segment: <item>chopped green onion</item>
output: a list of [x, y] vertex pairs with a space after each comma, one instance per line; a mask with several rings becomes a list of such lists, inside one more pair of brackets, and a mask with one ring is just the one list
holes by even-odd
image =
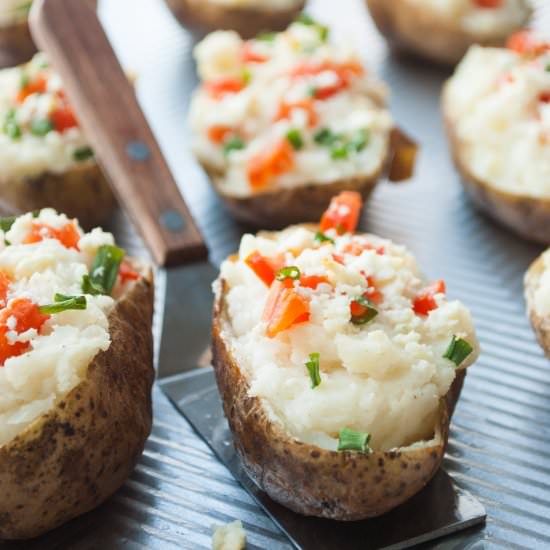
[[316, 388], [321, 383], [320, 370], [320, 353], [311, 353], [309, 356], [309, 361], [305, 363], [307, 369], [311, 380], [311, 384], [312, 389]]
[[454, 335], [453, 336], [449, 345], [443, 356], [445, 358], [450, 360], [455, 363], [457, 367], [465, 360], [467, 356], [471, 354], [474, 348], [465, 340]]
[[279, 269], [276, 274], [276, 280], [282, 281], [288, 278], [294, 280], [298, 280], [301, 275], [299, 268], [295, 266], [290, 266]]
[[317, 23], [312, 17], [305, 13], [301, 13], [295, 18], [295, 22], [307, 26], [312, 26], [317, 25]]
[[56, 293], [54, 297], [54, 304], [43, 305], [39, 307], [40, 312], [46, 314], [53, 314], [63, 312], [69, 310], [85, 310], [87, 306], [86, 296], [68, 296]]
[[28, 86], [30, 82], [30, 78], [28, 74], [24, 72], [21, 74], [20, 83], [20, 88], [22, 89]]
[[53, 130], [53, 125], [51, 121], [47, 119], [34, 119], [31, 124], [31, 130], [32, 134], [39, 136], [44, 136]]
[[22, 133], [19, 125], [16, 121], [16, 113], [15, 109], [10, 109], [6, 114], [3, 126], [3, 132], [9, 137], [14, 140], [20, 138]]
[[8, 217], [0, 218], [0, 229], [5, 232], [9, 231], [16, 220], [17, 219], [14, 215], [13, 217]]
[[272, 42], [276, 39], [277, 33], [273, 32], [262, 32], [256, 36], [256, 40], [267, 42]]
[[317, 94], [318, 88], [314, 86], [309, 86], [307, 90], [307, 95], [310, 97], [315, 98], [315, 97]]
[[338, 451], [359, 451], [364, 453], [370, 451], [368, 444], [371, 438], [371, 434], [364, 432], [358, 432], [348, 428], [345, 428], [339, 431]]
[[348, 158], [348, 148], [345, 146], [337, 146], [331, 150], [331, 158], [335, 160], [344, 160]]
[[295, 129], [292, 129], [287, 132], [286, 137], [289, 142], [295, 150], [299, 150], [303, 147], [304, 143], [302, 136], [299, 130]]
[[319, 231], [315, 234], [314, 240], [321, 243], [325, 242], [329, 242], [333, 244], [336, 242], [330, 237]]
[[94, 152], [92, 148], [88, 146], [86, 146], [75, 149], [73, 153], [73, 159], [81, 162], [89, 159], [93, 157], [94, 156]]
[[242, 139], [237, 136], [233, 136], [228, 140], [224, 143], [223, 147], [224, 155], [229, 155], [232, 151], [241, 150], [245, 148], [245, 144]]
[[349, 144], [351, 148], [357, 152], [363, 151], [368, 144], [370, 137], [369, 133], [367, 129], [361, 129], [354, 133], [351, 139]]
[[327, 42], [330, 32], [329, 28], [327, 26], [318, 24], [317, 27], [319, 34], [320, 40], [323, 42]]
[[546, 70], [548, 72], [550, 72], [550, 62], [546, 67], [545, 71]]
[[314, 141], [319, 144], [324, 145], [331, 145], [339, 138], [331, 130], [327, 128], [323, 128], [317, 132], [314, 136]]
[[95, 257], [89, 274], [83, 276], [82, 287], [82, 291], [87, 294], [95, 295], [100, 294], [110, 295], [116, 281], [119, 272], [120, 264], [125, 254], [124, 250], [112, 245], [102, 245], [98, 250]]
[[351, 322], [356, 325], [362, 325], [368, 323], [378, 315], [378, 311], [372, 304], [368, 299], [363, 296], [358, 297], [353, 299], [351, 303], [355, 302], [364, 310], [359, 314], [354, 315], [352, 310]]
[[247, 68], [245, 68], [242, 73], [242, 79], [244, 84], [247, 85], [249, 84], [252, 78], [252, 74], [250, 70]]

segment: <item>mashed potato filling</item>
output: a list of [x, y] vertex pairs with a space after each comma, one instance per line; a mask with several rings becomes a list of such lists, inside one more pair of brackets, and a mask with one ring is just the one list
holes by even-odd
[[[83, 276], [88, 273], [99, 247], [114, 244], [113, 236], [97, 228], [86, 235], [75, 222], [49, 209], [43, 209], [36, 218], [31, 213], [18, 217], [7, 232], [0, 231], [0, 280], [5, 294], [1, 299], [0, 310], [0, 446], [21, 432], [34, 420], [49, 410], [82, 380], [93, 357], [100, 351], [108, 349], [110, 343], [108, 315], [114, 304], [112, 296], [85, 294], [82, 289]], [[72, 309], [43, 316], [36, 307], [52, 303], [56, 294], [68, 296], [86, 296], [86, 309]], [[26, 319], [18, 318], [16, 314], [9, 314], [22, 302], [32, 305], [32, 314], [26, 313]], [[26, 322], [33, 324], [32, 328], [23, 327]]]
[[542, 317], [550, 316], [550, 249], [543, 253], [544, 270], [541, 275], [534, 293], [534, 307], [537, 314]]
[[193, 98], [190, 113], [194, 152], [228, 194], [242, 196], [274, 186], [290, 188], [314, 181], [321, 184], [348, 177], [374, 175], [381, 167], [388, 151], [389, 135], [393, 125], [391, 115], [385, 107], [386, 87], [368, 74], [355, 50], [348, 45], [333, 45], [328, 40], [328, 29], [305, 16], [282, 33], [260, 35], [255, 40], [243, 41], [236, 32], [214, 32], [207, 37], [194, 49], [202, 84]]
[[2, 169], [0, 178], [32, 177], [44, 172], [63, 173], [80, 164], [93, 161], [93, 153], [87, 144], [74, 113], [65, 96], [59, 76], [51, 70], [43, 54], [37, 54], [28, 64], [0, 71], [0, 165]]
[[489, 36], [494, 35], [506, 35], [523, 26], [530, 13], [530, 8], [526, 0], [494, 0], [490, 2], [481, 0], [405, 0], [412, 4], [416, 4], [424, 10], [429, 8], [455, 26], [458, 21], [464, 31], [477, 35]]
[[458, 67], [454, 75], [448, 82], [444, 97], [444, 110], [453, 125], [466, 166], [473, 176], [501, 190], [519, 195], [550, 199], [550, 46], [545, 50], [542, 46], [538, 55], [521, 54], [511, 49], [484, 48], [473, 46]]
[[0, 27], [8, 26], [26, 19], [32, 3], [32, 0], [0, 0]]
[[[432, 439], [440, 400], [448, 391], [455, 377], [457, 368], [465, 368], [475, 361], [479, 349], [469, 311], [459, 301], [447, 301], [443, 287], [433, 291], [429, 308], [422, 300], [425, 285], [413, 256], [403, 247], [373, 235], [340, 235], [333, 229], [327, 230], [320, 241], [315, 227], [293, 227], [276, 234], [244, 235], [237, 259], [223, 262], [220, 275], [227, 285], [226, 303], [229, 322], [224, 329], [233, 354], [249, 378], [252, 395], [260, 397], [274, 418], [283, 424], [287, 431], [299, 440], [333, 450], [337, 448], [339, 431], [346, 428], [371, 434], [370, 447], [375, 450], [385, 450]], [[265, 310], [271, 290], [246, 263], [252, 252], [297, 268], [304, 279], [294, 282], [295, 292], [309, 303], [309, 318], [269, 337], [266, 332]], [[454, 335], [466, 340], [472, 348], [468, 356], [458, 366], [444, 356]], [[378, 313], [365, 323], [354, 322], [352, 302], [365, 295]], [[320, 384], [314, 388], [307, 366], [312, 354], [319, 354]]]

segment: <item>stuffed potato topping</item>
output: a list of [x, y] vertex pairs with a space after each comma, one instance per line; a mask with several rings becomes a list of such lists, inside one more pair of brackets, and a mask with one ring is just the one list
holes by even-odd
[[345, 192], [336, 197], [318, 225], [292, 226], [281, 232], [243, 236], [238, 255], [224, 262], [217, 282], [213, 332], [213, 362], [220, 391], [237, 450], [249, 475], [275, 500], [299, 513], [341, 520], [355, 520], [380, 515], [411, 497], [431, 479], [441, 463], [446, 444], [450, 419], [467, 367], [475, 361], [479, 349], [469, 311], [459, 302], [446, 300], [444, 281], [427, 284], [420, 275], [414, 258], [405, 248], [374, 235], [355, 233], [361, 198], [356, 192]]
[[503, 46], [507, 38], [510, 34], [526, 25], [532, 15], [532, 7], [528, 0], [367, 0], [370, 12], [378, 28], [391, 44], [406, 52], [411, 52], [437, 62], [454, 65], [460, 60], [471, 45], [478, 44], [489, 46]]
[[37, 54], [28, 64], [0, 72], [0, 198], [18, 210], [25, 211], [51, 207], [77, 218], [84, 227], [90, 228], [109, 220], [116, 204], [114, 196], [95, 159], [94, 154], [80, 128], [76, 117], [65, 95], [60, 78], [51, 68], [43, 54]]
[[192, 102], [190, 113], [194, 153], [210, 176], [214, 186], [236, 218], [256, 226], [273, 227], [318, 219], [334, 194], [344, 189], [355, 189], [366, 198], [384, 169], [391, 153], [392, 118], [385, 105], [386, 87], [367, 72], [356, 52], [348, 47], [329, 44], [329, 29], [303, 15], [284, 32], [260, 35], [254, 40], [244, 41], [234, 32], [218, 32], [210, 35], [196, 47], [195, 54], [202, 83]]
[[13, 66], [28, 61], [36, 51], [36, 49], [30, 33], [27, 20], [29, 11], [32, 4], [32, 0], [0, 0], [0, 67], [4, 67]]
[[285, 29], [304, 7], [306, 0], [166, 0], [167, 5], [178, 20], [192, 31], [201, 34], [217, 30], [233, 30], [237, 32], [244, 38], [250, 38], [261, 32], [270, 31], [279, 31]]
[[464, 186], [476, 204], [494, 218], [524, 237], [550, 244], [550, 42], [530, 31], [521, 31], [510, 38], [507, 48], [483, 48], [475, 45], [468, 53], [444, 88], [442, 106], [452, 152], [456, 165], [462, 176]]
[[151, 326], [153, 303], [152, 271], [146, 264], [124, 257], [124, 251], [116, 247], [112, 235], [99, 229], [84, 233], [76, 221], [49, 209], [44, 209], [36, 215], [27, 214], [0, 222], [0, 385], [0, 538], [19, 539], [37, 536], [97, 506], [121, 486], [139, 458], [151, 427], [151, 388], [153, 379]]

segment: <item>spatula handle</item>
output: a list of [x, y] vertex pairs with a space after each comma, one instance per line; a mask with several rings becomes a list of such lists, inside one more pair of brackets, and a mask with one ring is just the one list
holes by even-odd
[[137, 101], [133, 90], [119, 63], [96, 15], [94, 0], [35, 0], [31, 11], [30, 22], [33, 37], [40, 48], [45, 51], [63, 80], [67, 93], [78, 115], [81, 126], [111, 182], [121, 203], [146, 242], [156, 262], [162, 265], [174, 265], [202, 258], [207, 254], [206, 246], [178, 189], [176, 183]]

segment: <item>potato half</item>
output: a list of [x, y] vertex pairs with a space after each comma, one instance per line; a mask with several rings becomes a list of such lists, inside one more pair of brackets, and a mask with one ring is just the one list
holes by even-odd
[[527, 306], [527, 311], [534, 331], [540, 344], [548, 358], [550, 358], [550, 316], [544, 316], [539, 314], [536, 309], [535, 302], [535, 293], [539, 286], [542, 276], [546, 269], [544, 257], [541, 255], [532, 263], [526, 273], [524, 282], [525, 288], [525, 295]]
[[550, 199], [538, 198], [517, 194], [497, 188], [488, 181], [484, 181], [474, 175], [469, 168], [465, 158], [465, 148], [456, 135], [455, 126], [449, 112], [452, 107], [446, 99], [446, 90], [449, 85], [445, 85], [442, 98], [442, 106], [444, 121], [450, 149], [454, 163], [461, 176], [461, 182], [465, 190], [476, 206], [496, 221], [524, 238], [546, 244], [550, 243]]
[[0, 447], [0, 539], [25, 539], [40, 535], [94, 508], [114, 493], [124, 482], [133, 469], [141, 454], [152, 424], [151, 391], [154, 375], [152, 364], [153, 343], [151, 330], [154, 292], [150, 268], [144, 268], [145, 275], [130, 287], [116, 303], [109, 316], [110, 346], [107, 351], [98, 353], [88, 367], [86, 378], [47, 414], [40, 417], [10, 442]]
[[88, 230], [94, 227], [106, 224], [111, 218], [117, 203], [111, 187], [97, 163], [93, 162], [84, 162], [70, 168], [68, 171], [59, 173], [49, 172], [44, 172], [36, 176], [22, 177], [0, 176], [0, 198], [19, 212], [35, 211], [46, 207], [51, 207], [60, 212], [64, 212], [70, 217], [77, 218], [83, 228]]
[[376, 451], [369, 454], [332, 451], [298, 441], [285, 431], [282, 426], [270, 420], [260, 398], [249, 395], [250, 386], [246, 372], [240, 367], [232, 351], [231, 330], [225, 298], [226, 286], [222, 280], [222, 288], [215, 301], [213, 325], [213, 361], [218, 387], [233, 436], [235, 447], [248, 474], [272, 499], [300, 514], [347, 521], [358, 520], [380, 515], [401, 504], [423, 488], [437, 471], [442, 461], [448, 438], [449, 422], [464, 381], [465, 370], [458, 370], [454, 381], [447, 395], [440, 400], [439, 412], [432, 441], [385, 452]]
[[233, 6], [207, 0], [166, 0], [167, 5], [181, 24], [200, 35], [217, 30], [235, 30], [244, 38], [251, 38], [263, 31], [280, 31], [285, 29], [304, 7], [306, 0], [301, 0], [293, 7], [289, 9], [274, 9], [268, 6], [261, 6], [262, 2], [258, 1], [258, 6]]
[[26, 62], [35, 54], [37, 50], [31, 36], [27, 20], [23, 20], [8, 26], [0, 27], [0, 68], [11, 67]]
[[[434, 11], [429, 5], [423, 6], [421, 2], [412, 2], [408, 0], [366, 0], [371, 15], [378, 29], [384, 36], [389, 44], [400, 50], [416, 54], [438, 63], [454, 65], [460, 60], [470, 46], [475, 43], [488, 46], [501, 46], [513, 30], [506, 26], [499, 32], [488, 34], [471, 33], [462, 28], [457, 20], [444, 18]], [[518, 21], [517, 29], [526, 25], [532, 14], [532, 8], [527, 0], [521, 0], [521, 9], [524, 14], [523, 20]]]

